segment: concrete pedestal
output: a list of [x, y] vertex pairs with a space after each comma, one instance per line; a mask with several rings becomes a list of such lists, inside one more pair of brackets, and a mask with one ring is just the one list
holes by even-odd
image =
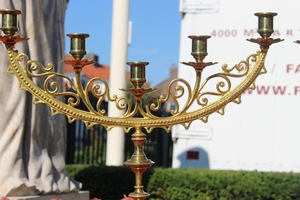
[[16, 197], [10, 196], [12, 197], [7, 197], [8, 200], [52, 200], [56, 199], [63, 200], [89, 200], [89, 191], [80, 191], [78, 192], [74, 192], [62, 194], [54, 194], [35, 196], [28, 196]]

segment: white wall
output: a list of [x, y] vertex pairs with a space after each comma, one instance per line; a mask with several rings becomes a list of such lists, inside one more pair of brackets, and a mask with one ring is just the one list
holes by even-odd
[[[208, 41], [208, 55], [204, 61], [209, 62], [218, 62], [219, 64], [207, 68], [203, 74], [203, 78], [213, 73], [221, 71], [221, 65], [225, 63], [231, 66], [237, 62], [245, 59], [249, 55], [260, 49], [257, 44], [245, 41], [246, 39], [260, 37], [256, 32], [258, 25], [258, 19], [253, 13], [264, 11], [275, 12], [279, 14], [274, 19], [274, 26], [275, 32], [272, 38], [281, 38], [286, 41], [271, 46], [265, 65], [269, 73], [259, 76], [256, 82], [257, 89], [248, 94], [242, 95], [242, 103], [238, 105], [233, 103], [228, 104], [225, 109], [225, 115], [213, 114], [209, 117], [208, 123], [197, 121], [193, 122], [189, 132], [181, 126], [174, 127], [172, 133], [176, 141], [174, 145], [173, 167], [201, 167], [206, 162], [209, 169], [239, 169], [269, 171], [291, 171], [300, 172], [300, 59], [300, 45], [292, 42], [300, 38], [300, 0], [288, 0], [284, 1], [278, 0], [218, 0], [215, 9], [203, 11], [199, 10], [205, 1], [193, 0], [196, 10], [188, 9], [182, 20], [180, 51], [180, 60], [185, 62], [194, 61], [190, 55], [191, 49], [191, 40], [186, 36], [191, 35], [213, 35]], [[193, 68], [180, 64], [178, 76], [194, 82], [194, 76]], [[199, 160], [186, 160], [186, 151], [193, 149], [200, 152]], [[269, 88], [267, 93], [262, 92], [262, 87]], [[189, 139], [188, 134], [195, 134]], [[251, 36], [251, 29], [255, 34]], [[277, 91], [281, 86], [281, 92]], [[181, 1], [181, 10], [183, 4]]]

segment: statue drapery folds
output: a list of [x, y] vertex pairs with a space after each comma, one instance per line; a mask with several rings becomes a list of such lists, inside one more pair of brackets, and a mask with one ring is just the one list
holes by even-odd
[[[37, 194], [62, 193], [80, 190], [81, 184], [68, 177], [65, 172], [65, 147], [66, 143], [65, 124], [65, 117], [61, 115], [52, 116], [49, 107], [43, 104], [32, 105], [33, 99], [32, 95], [23, 90], [18, 90], [19, 83], [16, 77], [11, 74], [7, 73], [8, 61], [6, 49], [3, 46], [0, 52], [0, 111], [1, 115], [0, 122], [0, 196], [21, 196]], [[29, 55], [30, 59], [41, 61], [45, 66], [49, 63], [53, 64], [57, 72], [63, 73], [63, 66], [60, 62], [64, 57], [64, 22], [67, 5], [67, 0], [30, 0], [26, 1], [14, 0], [1, 0], [1, 9], [14, 9], [21, 10], [22, 14], [18, 20], [18, 24], [20, 31], [20, 35], [28, 37], [28, 41], [16, 43], [16, 47], [19, 51]]]

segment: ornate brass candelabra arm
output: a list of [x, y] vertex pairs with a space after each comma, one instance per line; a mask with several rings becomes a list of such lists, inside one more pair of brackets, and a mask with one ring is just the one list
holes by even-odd
[[[226, 64], [222, 66], [223, 72], [212, 75], [207, 78], [201, 84], [201, 74], [206, 67], [217, 63], [207, 62], [202, 62], [207, 54], [206, 50], [207, 40], [210, 36], [189, 36], [192, 40], [192, 54], [197, 62], [182, 63], [191, 66], [195, 69], [196, 80], [193, 88], [187, 81], [179, 78], [172, 81], [169, 86], [167, 95], [158, 98], [150, 97], [143, 106], [142, 103], [142, 98], [145, 93], [150, 92], [155, 89], [149, 88], [141, 88], [145, 81], [145, 66], [149, 63], [145, 62], [134, 62], [128, 63], [131, 68], [131, 81], [134, 87], [129, 89], [122, 89], [134, 95], [134, 107], [132, 103], [127, 97], [119, 97], [110, 94], [108, 85], [105, 80], [96, 77], [90, 80], [85, 88], [81, 83], [81, 78], [80, 74], [82, 67], [94, 61], [81, 60], [85, 53], [85, 39], [89, 36], [86, 34], [67, 34], [71, 39], [71, 53], [76, 60], [63, 60], [64, 63], [70, 64], [74, 67], [76, 82], [62, 74], [54, 73], [52, 64], [45, 67], [37, 61], [30, 60], [26, 55], [13, 50], [11, 47], [23, 37], [15, 36], [13, 31], [9, 31], [5, 36], [1, 36], [1, 40], [8, 43], [7, 48], [10, 61], [9, 72], [14, 74], [19, 78], [21, 88], [27, 90], [33, 94], [35, 98], [35, 103], [45, 103], [49, 105], [53, 114], [62, 113], [66, 115], [71, 123], [76, 119], [84, 121], [88, 128], [96, 124], [101, 124], [108, 129], [112, 128], [116, 126], [123, 127], [125, 131], [137, 126], [143, 127], [149, 132], [156, 127], [160, 127], [169, 131], [174, 124], [181, 124], [187, 129], [191, 122], [199, 119], [206, 122], [210, 114], [217, 112], [224, 115], [224, 107], [230, 102], [240, 103], [241, 95], [248, 88], [255, 89], [255, 80], [258, 75], [267, 72], [264, 66], [264, 62], [269, 46], [273, 43], [281, 40], [269, 38], [263, 34], [263, 38], [249, 40], [260, 44], [261, 51], [249, 56], [245, 61], [242, 61], [230, 68]], [[112, 101], [116, 103], [117, 108], [125, 111], [123, 115], [117, 118], [107, 117], [105, 111], [101, 106], [104, 100]], [[153, 112], [159, 109], [162, 103], [171, 98], [175, 104], [175, 109], [171, 111], [171, 116], [162, 118], [153, 115]], [[55, 80], [57, 78], [62, 78], [68, 81], [74, 90], [74, 92], [63, 92]], [[205, 86], [213, 79], [220, 79], [215, 86], [215, 91], [205, 90]], [[44, 89], [40, 88], [31, 81], [32, 78], [44, 78]], [[236, 87], [232, 89], [230, 78], [243, 78], [244, 80]], [[96, 105], [91, 105], [88, 93], [89, 91], [98, 99]], [[186, 93], [188, 95], [186, 103], [181, 107], [178, 100]], [[82, 100], [88, 111], [79, 110], [76, 107]], [[68, 99], [66, 103], [60, 101], [55, 97], [67, 95]], [[195, 102], [199, 105], [199, 109], [191, 110], [191, 105]], [[213, 102], [209, 100], [209, 96], [220, 97]], [[250, 71], [250, 59], [254, 63], [254, 67]], [[142, 115], [141, 118], [136, 119], [135, 115], [138, 112]], [[175, 93], [171, 90], [172, 85], [176, 85]], [[102, 82], [102, 89], [99, 84], [95, 84], [96, 81]], [[24, 63], [24, 70], [21, 66], [20, 62]]]
[[[242, 92], [249, 88], [254, 89], [256, 76], [266, 72], [264, 65], [266, 53], [260, 52], [256, 54], [249, 56], [246, 61], [242, 61], [230, 68], [225, 65], [221, 66], [224, 71], [210, 76], [200, 85], [201, 73], [196, 71], [196, 81], [193, 91], [187, 81], [180, 79], [175, 79], [171, 82], [169, 87], [176, 82], [182, 82], [186, 88], [177, 84], [177, 93], [173, 93], [170, 88], [167, 97], [153, 98], [149, 99], [146, 105], [146, 111], [142, 110], [141, 99], [142, 95], [147, 92], [154, 90], [152, 89], [132, 89], [124, 90], [134, 94], [137, 103], [131, 113], [131, 103], [127, 97], [110, 97], [108, 84], [103, 80], [99, 78], [95, 78], [90, 80], [85, 88], [82, 87], [79, 72], [76, 72], [76, 82], [64, 75], [53, 72], [53, 66], [48, 64], [48, 68], [43, 67], [39, 62], [30, 60], [25, 54], [15, 52], [14, 50], [8, 49], [10, 64], [8, 71], [16, 75], [20, 82], [20, 88], [25, 89], [32, 93], [35, 98], [35, 103], [45, 103], [49, 105], [53, 114], [61, 113], [66, 114], [71, 122], [77, 119], [83, 120], [89, 128], [95, 124], [101, 124], [107, 127], [114, 127], [116, 123], [121, 126], [126, 130], [137, 125], [147, 128], [149, 132], [155, 127], [163, 127], [168, 131], [173, 124], [181, 124], [187, 129], [190, 123], [195, 120], [199, 119], [206, 122], [209, 115], [214, 112], [223, 113], [224, 107], [230, 102], [234, 102], [239, 103]], [[119, 104], [119, 109], [126, 109], [124, 116], [119, 118], [112, 118], [105, 116], [105, 111], [100, 109], [101, 104], [106, 98]], [[157, 105], [168, 100], [173, 97], [176, 107], [172, 112], [172, 116], [163, 118], [159, 118], [150, 113], [151, 111], [157, 109]], [[53, 81], [56, 78], [65, 78], [74, 88], [75, 92], [62, 92], [57, 82]], [[215, 92], [209, 91], [203, 91], [210, 80], [219, 78], [224, 80], [217, 82]], [[93, 95], [98, 98], [96, 109], [90, 104], [88, 97], [88, 88], [92, 86], [91, 90]], [[185, 92], [185, 88], [187, 90], [188, 100], [181, 111], [178, 100]], [[236, 88], [232, 89], [231, 84], [230, 77], [241, 78], [246, 78]], [[31, 78], [45, 78], [44, 84], [44, 88], [40, 88], [32, 82]], [[95, 80], [104, 82], [105, 90], [101, 94], [99, 91], [99, 85], [92, 85]], [[194, 111], [188, 111], [188, 109], [195, 100], [199, 103], [200, 108]], [[76, 108], [80, 101], [83, 101], [89, 111], [80, 110]], [[221, 98], [210, 103], [206, 97], [209, 95], [218, 96]], [[58, 100], [56, 96], [68, 96], [68, 101], [65, 103]], [[134, 115], [138, 111], [145, 117], [136, 119]], [[250, 58], [255, 64], [251, 71], [250, 68]], [[24, 70], [19, 62], [24, 62]], [[120, 101], [126, 101], [126, 104], [121, 105]], [[38, 70], [42, 73], [31, 73]], [[234, 70], [240, 73], [233, 73]]]

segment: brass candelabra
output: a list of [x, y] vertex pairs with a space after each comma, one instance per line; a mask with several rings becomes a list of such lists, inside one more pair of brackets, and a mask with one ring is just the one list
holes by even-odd
[[[17, 15], [22, 13], [17, 10], [7, 10], [0, 10], [2, 17], [2, 30], [4, 34], [0, 39], [5, 45], [10, 63], [6, 72], [13, 74], [18, 78], [20, 85], [19, 89], [28, 90], [34, 97], [34, 104], [44, 103], [49, 106], [53, 115], [60, 113], [66, 115], [70, 123], [77, 119], [83, 121], [89, 129], [96, 124], [100, 124], [109, 130], [115, 127], [122, 127], [126, 133], [131, 129], [135, 129], [132, 138], [134, 149], [132, 157], [124, 163], [135, 173], [136, 181], [133, 192], [128, 196], [136, 200], [146, 200], [150, 195], [144, 191], [142, 183], [142, 176], [145, 170], [154, 163], [147, 158], [143, 150], [143, 145], [146, 138], [142, 129], [149, 133], [155, 128], [162, 128], [169, 132], [173, 125], [180, 124], [187, 129], [194, 120], [201, 120], [205, 123], [211, 114], [215, 112], [223, 115], [225, 106], [231, 102], [240, 104], [242, 93], [248, 89], [255, 89], [255, 80], [261, 74], [267, 73], [264, 63], [269, 48], [271, 44], [281, 41], [281, 39], [274, 39], [270, 37], [273, 32], [273, 18], [277, 13], [264, 12], [255, 14], [258, 18], [258, 32], [262, 38], [248, 39], [260, 45], [260, 50], [231, 67], [225, 64], [221, 66], [222, 72], [211, 75], [201, 82], [201, 76], [204, 69], [217, 63], [203, 61], [207, 54], [207, 40], [211, 36], [188, 36], [192, 41], [192, 54], [196, 62], [182, 62], [194, 68], [196, 80], [193, 88], [187, 80], [177, 78], [170, 82], [167, 95], [158, 97], [151, 97], [145, 101], [142, 101], [144, 94], [153, 91], [153, 88], [144, 88], [143, 85], [146, 81], [145, 67], [149, 62], [128, 62], [130, 69], [130, 80], [132, 88], [122, 90], [132, 94], [134, 101], [124, 96], [119, 97], [110, 93], [109, 86], [106, 81], [98, 77], [92, 78], [84, 88], [81, 81], [81, 71], [84, 66], [94, 62], [91, 60], [83, 59], [86, 53], [85, 48], [85, 40], [90, 35], [76, 33], [67, 35], [71, 40], [71, 48], [70, 53], [74, 59], [61, 61], [74, 67], [75, 81], [64, 75], [54, 72], [52, 64], [46, 67], [36, 60], [30, 60], [28, 56], [15, 50], [14, 47], [17, 42], [27, 40], [27, 38], [16, 34], [18, 30], [17, 23]], [[100, 105], [106, 100], [115, 103], [117, 108], [124, 111], [121, 117], [109, 117]], [[171, 116], [165, 117], [158, 117], [152, 114], [171, 98], [175, 105], [175, 109], [171, 110]], [[66, 79], [75, 91], [63, 91], [62, 87], [56, 82], [55, 78]], [[206, 91], [205, 86], [212, 80], [218, 80], [214, 91]], [[98, 99], [95, 107], [90, 103], [88, 92]], [[34, 84], [32, 79], [43, 79], [43, 88]], [[178, 100], [186, 93], [188, 97], [184, 105], [180, 105]], [[80, 110], [75, 107], [82, 101], [89, 111]], [[230, 79], [242, 80], [233, 88]], [[58, 96], [68, 96], [67, 102], [58, 101]], [[197, 104], [199, 109], [191, 109], [192, 104]], [[217, 97], [217, 100], [210, 101], [209, 96]], [[102, 89], [95, 81], [103, 83]], [[135, 117], [138, 112], [141, 117]], [[171, 88], [175, 88], [175, 93]]]

